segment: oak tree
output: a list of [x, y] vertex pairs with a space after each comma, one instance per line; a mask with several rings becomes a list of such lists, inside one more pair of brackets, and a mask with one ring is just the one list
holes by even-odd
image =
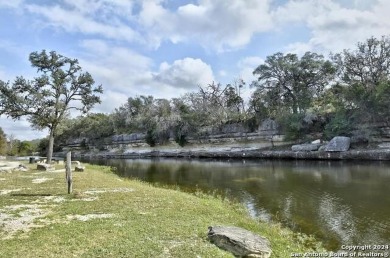
[[34, 129], [39, 129], [48, 128], [49, 132], [49, 139], [47, 155], [47, 163], [51, 162], [54, 141], [58, 127], [64, 119], [69, 115], [71, 110], [75, 110], [86, 113], [96, 104], [101, 102], [98, 94], [102, 94], [103, 90], [101, 85], [95, 86], [95, 82], [91, 75], [87, 72], [83, 72], [77, 59], [68, 58], [59, 54], [54, 51], [48, 53], [44, 50], [40, 52], [32, 52], [29, 57], [32, 67], [36, 68], [40, 75], [31, 80], [28, 80], [21, 76], [17, 77], [13, 83], [0, 81], [0, 114], [4, 114], [13, 119], [19, 119], [25, 116]]

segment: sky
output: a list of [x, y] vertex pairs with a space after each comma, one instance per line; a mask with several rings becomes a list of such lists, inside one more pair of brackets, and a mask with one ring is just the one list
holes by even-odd
[[[127, 98], [143, 95], [152, 95], [156, 98], [180, 97], [187, 92], [194, 91], [213, 82], [227, 84], [242, 79], [249, 85], [255, 78], [251, 72], [269, 56], [277, 52], [302, 54], [308, 51], [320, 53], [327, 57], [330, 53], [355, 48], [357, 43], [373, 36], [378, 37], [390, 35], [390, 0], [164, 0], [0, 0], [0, 80], [12, 82], [19, 75], [31, 80], [38, 72], [29, 64], [28, 57], [32, 51], [52, 50], [64, 56], [78, 59], [84, 72], [89, 72], [98, 84], [102, 84], [105, 93], [101, 96], [102, 103], [94, 107], [93, 112], [110, 113], [126, 102]], [[0, 126], [7, 135], [22, 140], [28, 140], [46, 137], [47, 131], [33, 131], [26, 120], [13, 121], [1, 115]], [[243, 91], [244, 96], [250, 96], [251, 88]]]

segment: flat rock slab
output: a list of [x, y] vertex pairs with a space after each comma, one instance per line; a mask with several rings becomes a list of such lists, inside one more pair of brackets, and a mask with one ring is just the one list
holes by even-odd
[[237, 257], [246, 257], [269, 258], [272, 252], [269, 241], [265, 238], [255, 234], [249, 231], [238, 227], [224, 226], [210, 226], [209, 228], [208, 237], [210, 241], [217, 246], [222, 249], [230, 252]]
[[293, 145], [291, 148], [292, 151], [317, 151], [321, 145], [322, 144], [316, 143], [314, 144], [312, 143], [308, 144], [305, 144]]
[[37, 166], [37, 170], [44, 171], [54, 171], [55, 169], [56, 168], [48, 164], [42, 163], [38, 163]]

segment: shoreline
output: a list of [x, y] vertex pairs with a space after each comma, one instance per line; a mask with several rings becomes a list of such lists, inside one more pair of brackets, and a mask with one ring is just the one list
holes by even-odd
[[264, 150], [264, 148], [256, 148], [252, 147], [248, 148], [232, 147], [230, 148], [188, 149], [187, 150], [177, 149], [144, 149], [135, 151], [134, 149], [123, 152], [109, 152], [87, 153], [83, 153], [79, 151], [73, 151], [72, 156], [76, 158], [118, 159], [145, 158], [193, 158], [198, 159], [209, 158], [232, 159], [275, 159], [310, 160], [355, 160], [390, 161], [390, 149], [349, 150], [342, 152], [310, 151], [273, 150]]

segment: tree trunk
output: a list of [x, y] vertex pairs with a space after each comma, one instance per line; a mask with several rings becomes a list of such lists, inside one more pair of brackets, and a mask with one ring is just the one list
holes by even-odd
[[68, 194], [72, 193], [72, 175], [71, 158], [71, 151], [69, 151], [66, 155], [66, 177], [68, 189]]
[[53, 153], [54, 139], [54, 130], [52, 127], [50, 130], [49, 141], [47, 153], [47, 164], [50, 164], [51, 162], [52, 157]]

